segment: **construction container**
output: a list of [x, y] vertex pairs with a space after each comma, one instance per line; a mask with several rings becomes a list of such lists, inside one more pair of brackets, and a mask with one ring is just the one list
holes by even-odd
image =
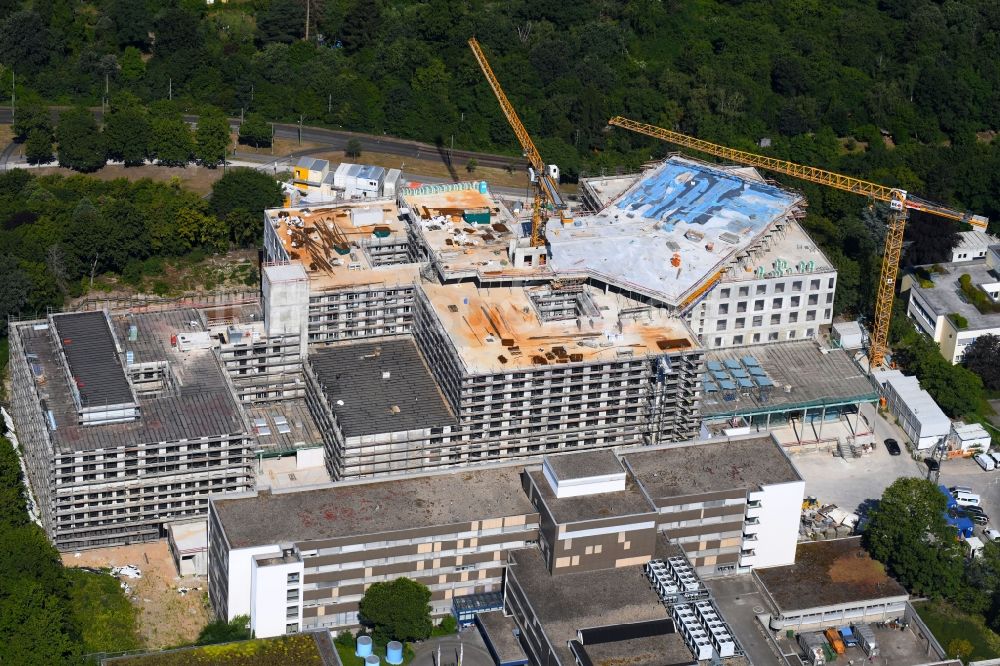
[[468, 224], [490, 224], [490, 211], [488, 208], [464, 209], [462, 216], [463, 221]]
[[826, 643], [825, 639], [818, 633], [813, 632], [811, 633], [800, 633], [798, 637], [798, 644], [803, 651], [808, 662], [814, 666], [823, 666], [826, 662], [825, 654], [823, 649]]
[[879, 652], [878, 643], [873, 630], [869, 624], [858, 624], [853, 627], [854, 633], [858, 640], [858, 642], [861, 647], [869, 657], [873, 657], [878, 656]]
[[824, 631], [824, 635], [831, 646], [838, 656], [845, 653], [846, 649], [838, 631], [834, 628], [829, 628]]

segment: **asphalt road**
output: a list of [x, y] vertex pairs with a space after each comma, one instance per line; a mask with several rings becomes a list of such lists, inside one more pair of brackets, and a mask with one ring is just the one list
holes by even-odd
[[[362, 152], [368, 151], [396, 155], [413, 159], [421, 158], [425, 159], [444, 158], [449, 152], [447, 147], [396, 138], [385, 135], [380, 136], [304, 125], [300, 128], [299, 124], [273, 123], [275, 136], [282, 138], [298, 139], [301, 130], [301, 141], [321, 144], [331, 150], [344, 150], [351, 139], [360, 141]], [[463, 165], [471, 159], [475, 159], [481, 166], [504, 168], [511, 164], [514, 169], [526, 170], [527, 163], [523, 158], [461, 150], [450, 151], [453, 163]], [[14, 121], [11, 107], [0, 107], [0, 124], [10, 124]], [[185, 115], [183, 119], [192, 124], [197, 124], [197, 115]], [[103, 119], [102, 109], [92, 109], [99, 122]], [[239, 126], [239, 118], [229, 118], [234, 129]], [[53, 118], [61, 107], [52, 107]]]

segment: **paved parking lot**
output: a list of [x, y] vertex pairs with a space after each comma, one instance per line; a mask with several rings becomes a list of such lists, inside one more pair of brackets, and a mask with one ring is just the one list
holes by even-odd
[[868, 501], [879, 499], [886, 488], [899, 477], [924, 475], [926, 470], [905, 452], [898, 456], [890, 456], [880, 440], [872, 454], [851, 460], [835, 457], [829, 452], [818, 451], [791, 455], [791, 459], [805, 482], [805, 492], [807, 496], [814, 496], [823, 504], [833, 503], [848, 511], [856, 511]]
[[956, 459], [942, 462], [939, 483], [948, 486], [958, 485], [970, 487], [982, 497], [982, 507], [991, 518], [993, 524], [984, 526], [977, 526], [977, 532], [984, 528], [1000, 526], [1000, 471], [996, 470], [991, 472], [983, 471], [973, 459]]

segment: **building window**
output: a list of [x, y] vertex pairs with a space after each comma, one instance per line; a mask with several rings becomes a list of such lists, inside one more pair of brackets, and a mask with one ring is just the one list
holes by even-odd
[[816, 317], [816, 312], [813, 310], [809, 310], [806, 314], [806, 321], [815, 321]]
[[755, 293], [757, 295], [765, 294], [766, 292], [766, 284], [761, 284], [763, 285], [757, 285]]
[[833, 301], [834, 296], [833, 292], [831, 292], [826, 295], [826, 303], [830, 305]]
[[827, 320], [831, 318], [831, 308], [830, 310], [829, 308], [824, 310], [824, 320]]
[[725, 331], [727, 328], [727, 321], [723, 319], [724, 320], [718, 320], [716, 323], [716, 330], [719, 331]]
[[299, 627], [298, 623], [287, 623], [286, 626], [286, 633], [296, 633], [299, 631]]
[[297, 572], [287, 574], [287, 584], [299, 584], [299, 573]]
[[801, 280], [797, 280], [792, 283], [792, 291], [798, 292], [802, 291], [803, 282]]
[[748, 286], [744, 286], [739, 288], [738, 295], [742, 297], [748, 296], [749, 294], [749, 288]]
[[828, 282], [828, 287], [829, 289], [833, 289], [835, 280], [834, 278], [830, 278]]
[[753, 336], [753, 342], [755, 343], [759, 343], [760, 341], [760, 333], [754, 333]]
[[737, 311], [738, 313], [742, 313], [747, 311], [747, 304], [746, 300], [741, 302], [737, 303]]
[[286, 619], [293, 619], [298, 617], [299, 611], [297, 606], [288, 606], [286, 609]]
[[752, 326], [757, 327], [762, 325], [763, 318], [762, 315], [758, 315], [753, 317], [752, 322]]
[[754, 301], [754, 311], [760, 311], [764, 310], [765, 303], [764, 299], [759, 299]]
[[295, 589], [291, 589], [287, 591], [286, 597], [286, 601], [291, 602], [297, 602], [299, 599], [299, 591], [296, 587]]
[[810, 305], [817, 305], [818, 303], [818, 294], [812, 294], [808, 296], [807, 300], [807, 304]]
[[721, 347], [722, 345], [722, 340], [724, 340], [720, 337], [716, 337], [715, 339], [714, 346], [717, 347]]
[[788, 332], [788, 336], [787, 336], [789, 340], [794, 339], [796, 335], [796, 331], [795, 330], [791, 330], [789, 331]]
[[775, 284], [774, 292], [777, 293], [784, 293], [785, 289], [785, 284], [784, 282], [780, 282]]
[[735, 335], [733, 339], [733, 344], [736, 345], [741, 345], [743, 342], [743, 336], [741, 335]]
[[810, 285], [810, 290], [812, 291], [819, 290], [820, 286], [820, 280], [818, 279], [814, 279], [816, 280], [811, 280]]
[[790, 305], [792, 308], [796, 308], [800, 306], [801, 300], [800, 296], [795, 296], [790, 298]]
[[771, 315], [770, 324], [772, 325], [776, 325], [780, 324], [781, 316], [780, 314], [773, 314]]
[[788, 322], [791, 323], [796, 323], [798, 319], [798, 313], [796, 312], [791, 312], [790, 314], [789, 312], [789, 317]]
[[768, 341], [777, 341], [778, 339], [778, 332], [770, 332], [768, 336]]
[[729, 298], [730, 296], [730, 290], [729, 288], [725, 288], [720, 290], [720, 298], [725, 299]]
[[734, 328], [739, 329], [741, 329], [745, 327], [745, 319], [744, 317], [740, 317], [735, 320], [735, 324]]
[[719, 305], [718, 310], [718, 314], [723, 315], [728, 314], [729, 309], [729, 305], [728, 303], [724, 303]]
[[772, 302], [772, 309], [781, 309], [783, 305], [783, 299], [781, 298], [774, 298]]

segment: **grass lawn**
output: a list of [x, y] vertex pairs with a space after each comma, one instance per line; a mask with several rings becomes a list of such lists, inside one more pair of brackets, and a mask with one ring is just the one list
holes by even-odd
[[202, 664], [216, 666], [322, 666], [323, 662], [314, 638], [309, 634], [297, 634], [269, 639], [261, 639], [148, 654], [123, 660], [122, 666], [193, 666]]
[[136, 628], [136, 610], [125, 595], [118, 580], [109, 574], [69, 568], [65, 572], [71, 583], [70, 591], [71, 607], [75, 623], [81, 630], [85, 653], [126, 651], [141, 648]]
[[913, 605], [920, 616], [945, 650], [949, 651], [949, 644], [956, 639], [967, 639], [973, 646], [973, 651], [968, 660], [982, 660], [1000, 657], [1000, 636], [982, 624], [982, 620], [964, 613], [953, 606], [944, 603], [918, 602]]

